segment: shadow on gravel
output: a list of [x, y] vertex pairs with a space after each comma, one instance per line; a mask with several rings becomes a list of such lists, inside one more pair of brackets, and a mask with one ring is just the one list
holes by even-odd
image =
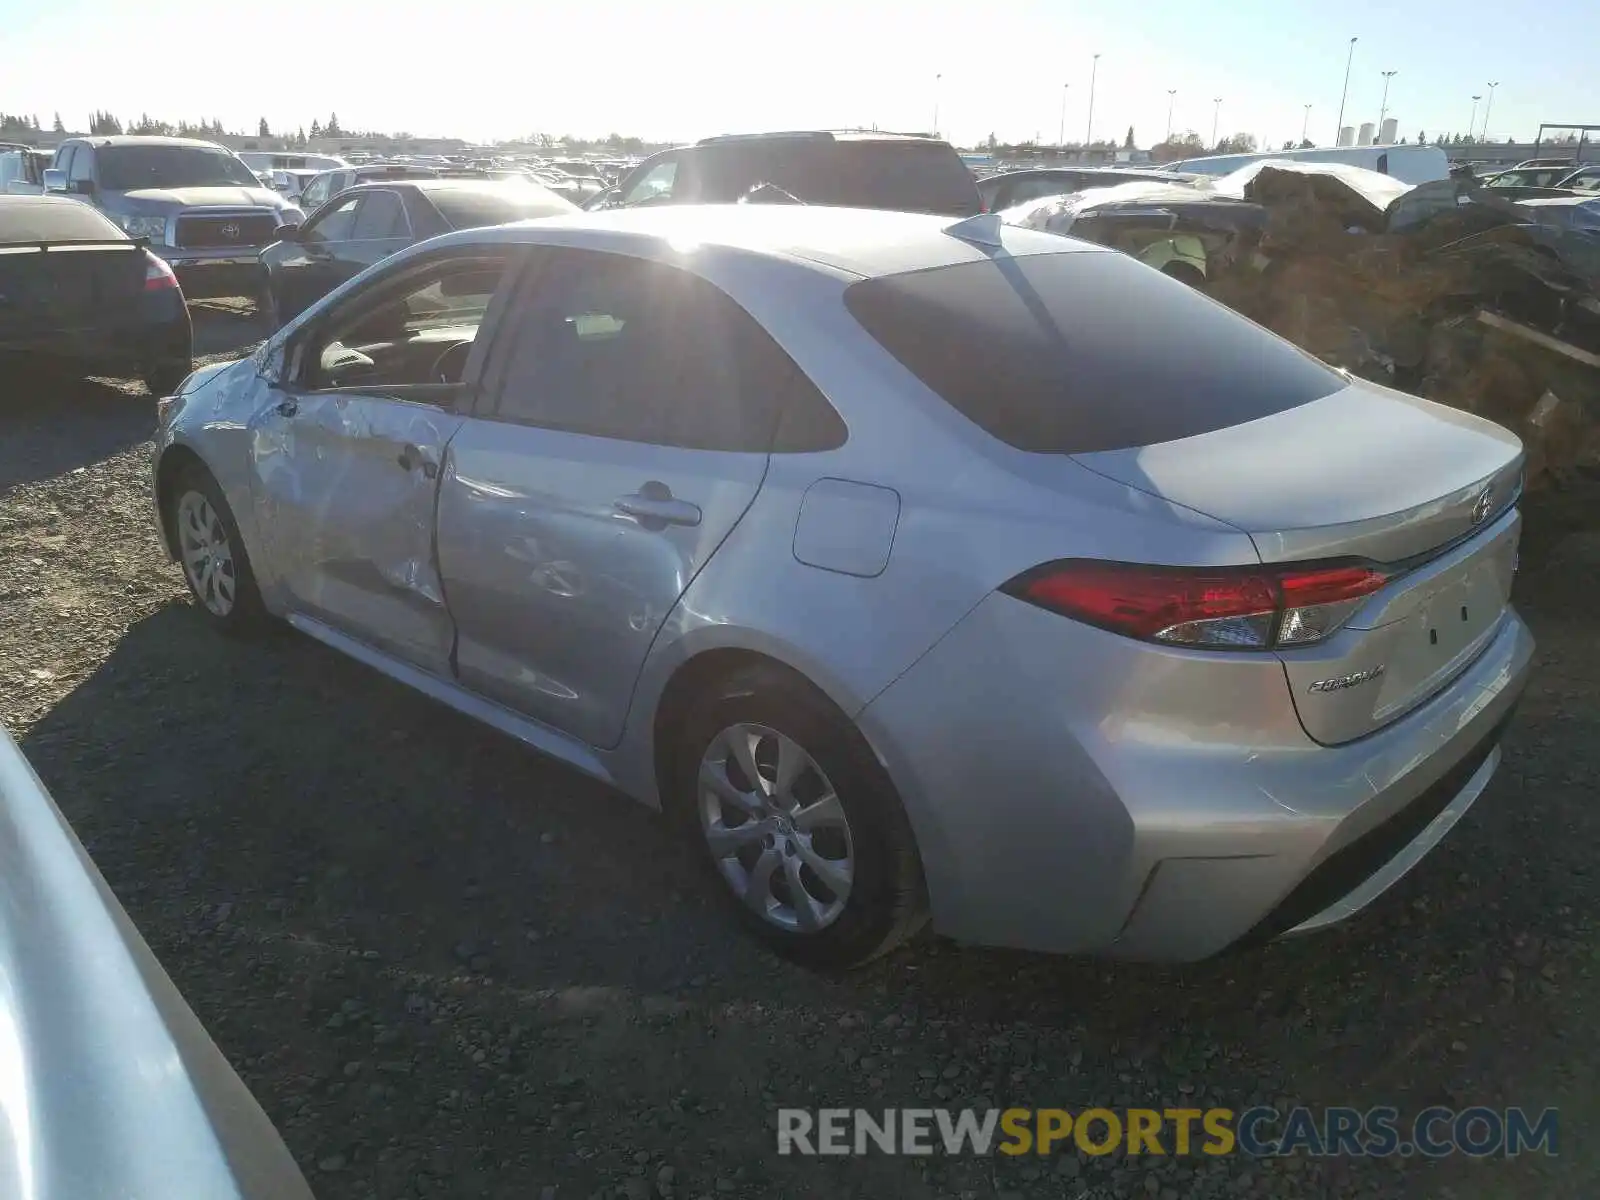
[[0, 493], [24, 483], [47, 479], [118, 454], [152, 436], [155, 418], [153, 403], [140, 384], [130, 381], [78, 380], [21, 369], [7, 376], [0, 402]]
[[[819, 977], [775, 960], [739, 932], [660, 820], [630, 801], [291, 633], [243, 644], [214, 636], [185, 605], [171, 605], [133, 624], [104, 664], [30, 728], [22, 746], [146, 938], [306, 1162], [334, 1148], [395, 1144], [459, 1184], [424, 1134], [451, 1097], [486, 1088], [475, 1047], [531, 1027], [539, 1032], [507, 1061], [531, 1083], [489, 1093], [468, 1126], [497, 1168], [446, 1194], [528, 1195], [533, 1169], [506, 1166], [514, 1154], [565, 1156], [571, 1145], [547, 1119], [551, 1097], [577, 1091], [619, 1106], [689, 1094], [730, 1100], [739, 1151], [781, 1173], [768, 1151], [767, 1096], [807, 1096], [836, 1075], [860, 1101], [1040, 1097], [1076, 1103], [1373, 1103], [1547, 1103], [1550, 1041], [1581, 1029], [1556, 1006], [1566, 961], [1587, 950], [1572, 914], [1591, 911], [1588, 862], [1599, 828], [1579, 747], [1600, 741], [1594, 706], [1570, 712], [1565, 697], [1594, 683], [1589, 664], [1550, 669], [1525, 702], [1495, 784], [1443, 845], [1368, 912], [1343, 930], [1176, 969], [956, 948], [932, 938], [844, 980]], [[326, 1083], [318, 1121], [305, 1117], [306, 1079], [338, 1079], [396, 1054], [370, 1032], [351, 1034], [345, 1013], [371, 1013], [418, 1077], [375, 1107]], [[953, 1059], [992, 1064], [940, 1095], [934, 1073]], [[402, 1195], [411, 1157], [373, 1170], [378, 1194]], [[868, 1164], [886, 1180], [870, 1194], [922, 1196], [891, 1162]], [[772, 1038], [801, 1021], [814, 1041], [780, 1055]], [[1540, 619], [1556, 647], [1568, 612], [1559, 604]], [[867, 1062], [892, 1077], [884, 1092], [868, 1093]], [[1436, 1194], [1422, 1176], [1400, 1192]], [[389, 1122], [405, 1120], [401, 1143], [389, 1143]], [[364, 1196], [353, 1182], [323, 1194]]]

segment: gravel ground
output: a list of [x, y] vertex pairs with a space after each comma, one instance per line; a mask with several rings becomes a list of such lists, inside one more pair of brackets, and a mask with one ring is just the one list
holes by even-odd
[[[1519, 581], [1519, 602], [1541, 641], [1541, 666], [1509, 737], [1504, 768], [1439, 852], [1353, 924], [1329, 934], [1174, 971], [963, 949], [930, 938], [854, 977], [829, 981], [772, 960], [737, 933], [653, 814], [294, 635], [243, 646], [210, 635], [185, 602], [177, 569], [160, 555], [145, 507], [151, 402], [134, 383], [8, 388], [0, 420], [0, 712], [180, 988], [277, 1124], [322, 1198], [845, 1197], [1596, 1196], [1600, 1161], [1587, 1134], [1597, 1111], [1596, 760], [1600, 655], [1592, 604], [1600, 550], [1579, 536], [1551, 544]], [[776, 1107], [990, 1104], [1242, 1107], [1255, 1103], [1561, 1106], [1561, 1157], [1507, 1161], [1156, 1159], [795, 1159], [774, 1153]], [[215, 305], [198, 315], [203, 350], [249, 343], [249, 312]]]

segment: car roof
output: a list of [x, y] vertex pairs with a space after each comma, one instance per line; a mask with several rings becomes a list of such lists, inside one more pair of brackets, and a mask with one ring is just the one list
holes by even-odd
[[200, 147], [214, 149], [224, 149], [219, 144], [201, 139], [148, 135], [109, 135], [107, 136], [90, 136], [71, 140], [87, 142], [98, 147], [149, 145], [162, 145]]
[[574, 213], [450, 235], [461, 241], [545, 242], [621, 252], [657, 250], [664, 245], [679, 249], [722, 249], [806, 264], [839, 277], [869, 278], [981, 261], [1003, 254], [1012, 256], [1069, 252], [1107, 252], [1104, 248], [1057, 235], [1000, 224], [997, 218], [970, 218], [966, 228], [999, 238], [998, 248], [947, 232], [962, 222], [946, 216], [799, 205], [677, 205]]

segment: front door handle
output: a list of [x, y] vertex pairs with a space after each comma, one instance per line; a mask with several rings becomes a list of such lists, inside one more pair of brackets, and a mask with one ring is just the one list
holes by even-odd
[[646, 484], [642, 491], [617, 498], [613, 503], [617, 512], [634, 518], [647, 528], [675, 525], [694, 527], [700, 524], [702, 517], [701, 508], [687, 501], [675, 498], [665, 486]]
[[292, 417], [296, 415], [298, 411], [298, 402], [292, 398], [285, 398], [278, 403], [275, 407], [276, 413], [283, 417]]
[[407, 471], [419, 468], [427, 479], [434, 479], [438, 474], [438, 464], [414, 444], [406, 443], [397, 456], [397, 463]]

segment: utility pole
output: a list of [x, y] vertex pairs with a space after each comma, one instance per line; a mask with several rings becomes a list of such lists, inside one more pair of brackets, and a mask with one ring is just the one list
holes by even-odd
[[1220, 105], [1222, 101], [1221, 96], [1214, 98], [1214, 111], [1213, 134], [1211, 141], [1211, 147], [1214, 152], [1218, 144], [1217, 138], [1220, 114]]
[[1345, 109], [1354, 48], [1358, 38], [1352, 37], [1349, 42], [1349, 50], [1347, 56], [1347, 64], [1336, 129], [1334, 145], [1339, 145], [1343, 127], [1343, 116]]
[[1498, 85], [1498, 81], [1492, 81], [1487, 84], [1489, 89], [1488, 96], [1488, 100], [1485, 110], [1485, 118], [1482, 130], [1482, 136], [1486, 142], [1489, 125], [1489, 119], [1492, 112], [1492, 108], [1495, 92]]
[[1474, 138], [1474, 132], [1476, 125], [1476, 114], [1478, 102], [1482, 98], [1482, 94], [1476, 94], [1472, 96], [1473, 103], [1472, 114], [1469, 120], [1468, 141], [1472, 142]]
[[1065, 82], [1062, 86], [1062, 94], [1057, 146], [1060, 148], [1064, 147], [1064, 133], [1067, 98], [1067, 93], [1070, 85]]
[[1176, 88], [1168, 89], [1169, 101], [1169, 108], [1166, 133], [1166, 141], [1170, 142], [1173, 124], [1173, 111], [1175, 102]]
[[1309, 103], [1303, 105], [1304, 113], [1301, 143], [1308, 141], [1308, 136], [1309, 114], [1313, 105]]
[[1381, 72], [1384, 82], [1377, 135], [1381, 140], [1383, 123], [1387, 112], [1387, 97], [1390, 81], [1394, 75], [1398, 73], [1397, 70], [1386, 70]]
[[1089, 94], [1085, 144], [1086, 152], [1092, 141], [1092, 127], [1098, 60], [1102, 55], [1096, 52], [1093, 56], [1091, 75], [1091, 84]]
[[933, 133], [937, 137], [939, 129], [939, 101], [940, 83], [942, 79], [942, 73], [936, 73], [935, 78], [933, 113]]

